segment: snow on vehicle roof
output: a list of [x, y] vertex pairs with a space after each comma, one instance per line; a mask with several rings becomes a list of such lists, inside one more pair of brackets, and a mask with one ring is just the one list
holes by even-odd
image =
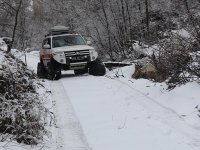
[[79, 35], [81, 34], [73, 33], [75, 34], [69, 33], [63, 33], [59, 34], [52, 34], [54, 35], [50, 34], [47, 34], [45, 37], [45, 39], [50, 37], [51, 36], [55, 37], [69, 35]]

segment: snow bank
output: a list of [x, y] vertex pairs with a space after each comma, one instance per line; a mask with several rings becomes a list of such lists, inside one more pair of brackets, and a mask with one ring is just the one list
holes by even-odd
[[175, 35], [177, 35], [184, 38], [190, 38], [191, 36], [189, 32], [184, 29], [179, 29], [181, 30], [172, 30], [172, 33]]
[[[182, 117], [187, 123], [195, 128], [196, 128], [200, 129], [200, 92], [199, 94], [200, 89], [200, 85], [196, 82], [190, 82], [184, 85], [178, 86], [174, 89], [169, 91], [167, 86], [164, 82], [162, 83], [156, 83], [145, 79], [141, 79], [135, 80], [136, 79], [131, 79], [130, 72], [132, 68], [129, 68], [125, 67], [120, 70], [123, 70], [123, 74], [128, 75], [123, 77], [119, 75], [119, 80], [125, 83], [138, 90], [145, 95], [153, 99], [157, 102], [168, 108], [173, 110], [174, 111]], [[113, 78], [117, 78], [114, 72], [118, 72], [115, 70], [107, 74]]]
[[41, 84], [36, 80], [36, 76], [32, 71], [28, 69], [22, 61], [15, 57], [11, 54], [7, 54], [0, 50], [0, 65], [1, 63], [0, 72], [0, 104], [1, 102], [0, 109], [0, 123], [1, 121], [0, 128], [1, 138], [5, 140], [10, 139], [8, 138], [14, 139], [19, 143], [32, 144], [30, 145], [38, 144], [38, 142], [42, 141], [43, 137], [48, 131], [43, 127], [46, 122], [45, 116], [46, 118], [49, 114], [48, 110], [44, 106], [44, 98], [39, 95], [37, 91], [38, 87], [42, 88]]
[[139, 43], [139, 41], [135, 41], [134, 45], [133, 43], [132, 46], [133, 50], [134, 50], [138, 53], [139, 57], [141, 54], [148, 56], [150, 56], [154, 53], [155, 54], [157, 54], [159, 50], [159, 45], [156, 44], [151, 46], [146, 45], [142, 43]]
[[131, 66], [122, 67], [111, 70], [112, 71], [107, 70], [106, 76], [111, 77], [120, 77], [131, 78], [135, 71], [135, 65], [129, 65]]
[[7, 49], [7, 44], [4, 42], [2, 38], [0, 38], [0, 50], [6, 51]]

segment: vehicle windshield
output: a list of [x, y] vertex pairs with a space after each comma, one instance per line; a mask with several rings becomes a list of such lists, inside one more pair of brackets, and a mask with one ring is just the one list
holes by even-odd
[[83, 38], [79, 35], [66, 35], [64, 36], [53, 37], [52, 40], [52, 44], [53, 48], [66, 46], [81, 45], [86, 45], [86, 44]]

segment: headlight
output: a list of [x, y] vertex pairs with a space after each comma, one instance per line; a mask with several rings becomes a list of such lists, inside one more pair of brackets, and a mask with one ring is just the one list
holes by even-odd
[[65, 55], [64, 52], [55, 52], [53, 58], [58, 62], [64, 64], [66, 63]]
[[57, 53], [55, 54], [59, 56], [57, 57], [64, 58], [65, 58], [65, 56], [64, 52], [59, 52], [61, 53]]
[[93, 49], [89, 50], [90, 53], [91, 61], [94, 61], [98, 56], [98, 54], [95, 49]]

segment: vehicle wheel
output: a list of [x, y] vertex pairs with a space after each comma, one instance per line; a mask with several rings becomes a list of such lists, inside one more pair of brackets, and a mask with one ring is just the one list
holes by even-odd
[[37, 76], [40, 78], [45, 78], [46, 77], [46, 73], [45, 68], [42, 62], [39, 62], [37, 66]]
[[61, 70], [57, 70], [55, 78], [55, 80], [59, 80], [61, 77]]
[[86, 68], [82, 69], [74, 70], [75, 75], [81, 75], [87, 73], [88, 73], [88, 68]]
[[61, 77], [61, 72], [60, 68], [59, 70], [56, 68], [54, 66], [52, 62], [48, 62], [47, 65], [47, 69], [48, 67], [47, 72], [47, 78], [50, 80], [59, 80]]
[[96, 59], [95, 61], [91, 62], [89, 70], [89, 74], [96, 76], [101, 76], [105, 75], [106, 71], [105, 65], [103, 63], [100, 59]]

